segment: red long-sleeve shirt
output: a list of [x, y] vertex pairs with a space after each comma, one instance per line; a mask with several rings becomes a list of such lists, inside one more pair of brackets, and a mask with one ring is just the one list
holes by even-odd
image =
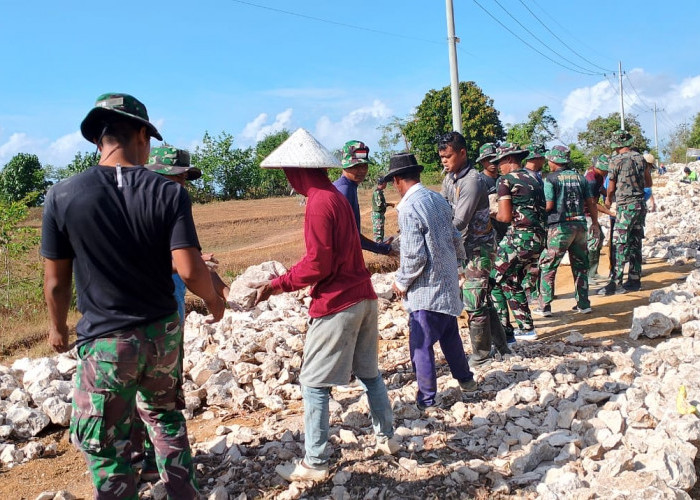
[[272, 281], [271, 287], [287, 292], [296, 290], [312, 285], [309, 315], [316, 318], [341, 311], [364, 300], [377, 298], [372, 286], [369, 273], [364, 262], [359, 235], [352, 210], [346, 198], [333, 186], [324, 170], [316, 169], [286, 168], [285, 173], [292, 187], [299, 193], [308, 197], [304, 226], [306, 255], [285, 274]]

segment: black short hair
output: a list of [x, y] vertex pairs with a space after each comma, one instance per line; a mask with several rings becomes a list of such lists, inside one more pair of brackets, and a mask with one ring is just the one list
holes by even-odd
[[690, 174], [691, 171], [689, 167], [684, 167], [684, 173]]
[[441, 136], [438, 140], [438, 150], [441, 151], [447, 149], [447, 147], [451, 147], [456, 152], [462, 149], [467, 150], [467, 146], [465, 138], [459, 132], [453, 131], [445, 134]]
[[420, 177], [421, 171], [418, 169], [414, 170], [410, 170], [406, 172], [404, 172], [400, 174], [395, 174], [395, 177], [400, 179], [405, 180], [420, 182]]
[[97, 144], [100, 145], [105, 139], [110, 143], [116, 143], [122, 145], [128, 145], [132, 139], [144, 125], [134, 120], [114, 120], [116, 121], [103, 122], [101, 125], [102, 127], [100, 135], [97, 139]]

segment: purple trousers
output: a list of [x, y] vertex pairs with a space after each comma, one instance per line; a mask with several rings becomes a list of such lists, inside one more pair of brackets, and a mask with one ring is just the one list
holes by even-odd
[[437, 381], [433, 346], [435, 342], [439, 342], [453, 377], [461, 382], [472, 380], [473, 375], [468, 365], [458, 327], [457, 318], [451, 315], [425, 310], [410, 312], [409, 319], [409, 345], [412, 364], [416, 376], [418, 388], [417, 403], [426, 406], [434, 406], [437, 389]]

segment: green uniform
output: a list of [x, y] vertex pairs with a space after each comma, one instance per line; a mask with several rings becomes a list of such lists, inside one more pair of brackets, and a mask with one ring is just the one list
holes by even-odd
[[504, 237], [499, 244], [491, 276], [496, 281], [492, 292], [502, 326], [508, 324], [508, 309], [505, 305], [506, 300], [520, 329], [529, 330], [533, 328], [532, 317], [521, 282], [526, 273], [538, 275], [538, 260], [544, 246], [545, 238], [544, 220], [545, 210], [544, 190], [537, 180], [522, 168], [499, 178], [497, 192], [499, 200], [512, 200], [512, 222]]
[[541, 279], [540, 284], [541, 300], [546, 307], [553, 300], [556, 271], [565, 253], [568, 252], [575, 285], [575, 297], [579, 308], [586, 309], [590, 307], [588, 296], [588, 272], [589, 266], [587, 250], [587, 230], [584, 210], [585, 200], [591, 197], [589, 184], [582, 175], [566, 167], [550, 174], [545, 178], [544, 189], [546, 202], [554, 201], [554, 209], [547, 215], [547, 248], [540, 258]]
[[630, 280], [640, 280], [642, 263], [642, 243], [646, 210], [644, 199], [645, 172], [646, 164], [641, 154], [633, 151], [629, 151], [615, 156], [610, 160], [609, 173], [610, 181], [616, 182], [615, 199], [617, 204], [615, 225], [612, 238], [616, 259], [612, 281], [618, 286], [622, 285], [625, 264], [629, 262], [629, 269], [628, 276]]
[[373, 229], [373, 234], [375, 242], [382, 243], [384, 239], [385, 214], [387, 207], [383, 189], [375, 188], [372, 197], [372, 208], [371, 217]]

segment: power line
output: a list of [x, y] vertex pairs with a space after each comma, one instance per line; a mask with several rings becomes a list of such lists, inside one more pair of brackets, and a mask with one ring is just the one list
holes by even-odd
[[586, 62], [593, 66], [607, 72], [611, 71], [600, 66], [589, 60], [580, 54], [566, 43], [544, 23], [525, 3], [523, 0], [518, 0], [532, 16], [553, 36], [561, 43], [572, 52]]
[[[578, 68], [587, 71], [591, 71], [591, 70], [580, 65], [569, 59], [561, 54], [550, 47], [530, 30], [514, 16], [497, 0], [493, 0], [502, 10], [522, 28], [533, 38], [539, 42], [549, 50], [564, 60]], [[596, 74], [600, 73], [594, 72]]]
[[505, 25], [499, 20], [480, 4], [477, 0], [473, 0], [476, 5], [480, 8], [490, 17], [515, 37], [527, 46], [536, 52], [550, 61], [564, 68], [574, 72], [590, 76], [594, 76], [599, 73], [585, 72], [572, 68], [561, 63], [553, 59], [536, 48], [518, 35]]
[[271, 11], [297, 17], [329, 24], [369, 32], [377, 34], [434, 44], [442, 45], [444, 42], [405, 35], [351, 24], [336, 21], [299, 13], [282, 9], [275, 8], [243, 0], [231, 0], [229, 1], [257, 8]]

